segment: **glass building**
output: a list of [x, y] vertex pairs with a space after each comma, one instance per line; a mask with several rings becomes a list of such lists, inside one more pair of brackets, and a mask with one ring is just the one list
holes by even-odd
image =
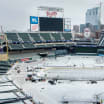
[[96, 29], [94, 30], [98, 30], [100, 27], [100, 21], [101, 23], [100, 16], [100, 7], [96, 7], [94, 8], [88, 9], [86, 13], [86, 24], [89, 23], [92, 25], [94, 25], [92, 26]]

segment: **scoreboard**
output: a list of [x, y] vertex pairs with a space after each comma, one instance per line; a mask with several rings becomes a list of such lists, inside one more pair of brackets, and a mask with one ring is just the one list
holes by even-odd
[[61, 31], [59, 32], [63, 31], [63, 18], [55, 18], [43, 17], [39, 17], [39, 23], [40, 31]]

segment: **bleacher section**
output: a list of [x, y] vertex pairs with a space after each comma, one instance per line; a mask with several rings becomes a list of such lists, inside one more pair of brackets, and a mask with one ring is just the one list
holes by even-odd
[[52, 33], [51, 35], [53, 36], [56, 42], [61, 42], [62, 41], [60, 33]]
[[40, 33], [41, 37], [43, 37], [43, 39], [47, 42], [52, 42], [52, 40], [50, 36], [52, 34], [48, 33]]
[[6, 74], [9, 69], [11, 66], [9, 62], [7, 61], [0, 61], [0, 75]]
[[98, 46], [104, 46], [104, 31], [102, 31], [101, 34], [100, 41], [99, 39]]
[[41, 43], [42, 41], [38, 33], [30, 33], [30, 35], [34, 40], [36, 43]]
[[63, 44], [55, 44], [53, 45], [57, 47], [61, 46], [61, 47], [65, 45]]
[[38, 44], [37, 43], [36, 48], [46, 48], [46, 45], [44, 44]]
[[19, 41], [16, 33], [6, 33], [7, 37], [7, 39], [12, 41], [13, 42], [18, 42]]
[[26, 42], [31, 42], [30, 37], [29, 39], [28, 33], [18, 33], [18, 34], [23, 41]]
[[98, 44], [100, 46], [104, 46], [104, 37], [102, 35], [101, 38]]
[[34, 45], [31, 43], [25, 43], [23, 44], [25, 49], [34, 49]]
[[23, 49], [23, 48], [22, 44], [9, 44], [10, 51], [11, 50], [19, 50]]
[[[61, 32], [63, 33], [4, 33], [7, 35], [8, 43], [9, 43], [8, 45], [10, 50], [22, 50], [27, 49], [25, 50], [29, 49], [44, 48], [58, 47], [62, 47], [66, 45], [65, 44], [71, 45], [68, 43], [70, 43], [72, 38], [71, 33], [65, 33]], [[12, 40], [11, 41], [11, 42], [8, 41]]]
[[53, 47], [54, 47], [55, 44], [50, 44], [52, 43], [48, 44], [47, 43], [47, 47], [50, 47], [48, 48]]
[[64, 37], [65, 41], [70, 41], [72, 37], [71, 33], [63, 33], [62, 36]]

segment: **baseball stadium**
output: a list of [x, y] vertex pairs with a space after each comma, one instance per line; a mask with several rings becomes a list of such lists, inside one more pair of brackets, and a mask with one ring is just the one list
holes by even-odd
[[[74, 34], [71, 29], [71, 18], [64, 18], [64, 9], [60, 8], [46, 7], [41, 6], [37, 8], [39, 12], [37, 16], [30, 16], [30, 27], [28, 32], [1, 32], [0, 35], [0, 78], [1, 76], [0, 83], [0, 104], [58, 104], [76, 104], [74, 103], [83, 104], [81, 103], [90, 104], [104, 104], [104, 94], [103, 92], [104, 80], [104, 31], [100, 32], [100, 39], [93, 39], [91, 38], [88, 30], [84, 32], [85, 36], [84, 38], [74, 38]], [[45, 16], [42, 15], [42, 12], [46, 12]]]

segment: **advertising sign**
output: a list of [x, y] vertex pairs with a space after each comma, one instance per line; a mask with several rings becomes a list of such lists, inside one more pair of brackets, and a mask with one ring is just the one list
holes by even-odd
[[63, 18], [64, 13], [64, 9], [62, 8], [53, 7], [49, 7], [41, 6], [42, 7], [38, 7], [38, 11], [39, 17], [50, 17]]
[[64, 30], [66, 32], [71, 32], [71, 28], [70, 25], [65, 25]]
[[51, 11], [45, 10], [47, 11], [40, 11], [39, 14], [40, 12], [39, 16], [42, 17], [51, 17], [62, 18], [63, 14], [60, 12], [55, 11]]
[[30, 16], [30, 24], [31, 28], [30, 26], [32, 32], [33, 31], [38, 31], [39, 29], [39, 25], [38, 24], [39, 22], [38, 17], [34, 16]]
[[55, 11], [46, 11], [46, 16], [49, 17], [56, 17], [57, 16], [57, 12]]
[[69, 18], [65, 18], [64, 21], [64, 31], [67, 32], [71, 32], [71, 19]]
[[38, 24], [31, 24], [31, 31], [38, 31], [39, 29]]
[[30, 24], [38, 24], [38, 17], [32, 16], [30, 16]]

